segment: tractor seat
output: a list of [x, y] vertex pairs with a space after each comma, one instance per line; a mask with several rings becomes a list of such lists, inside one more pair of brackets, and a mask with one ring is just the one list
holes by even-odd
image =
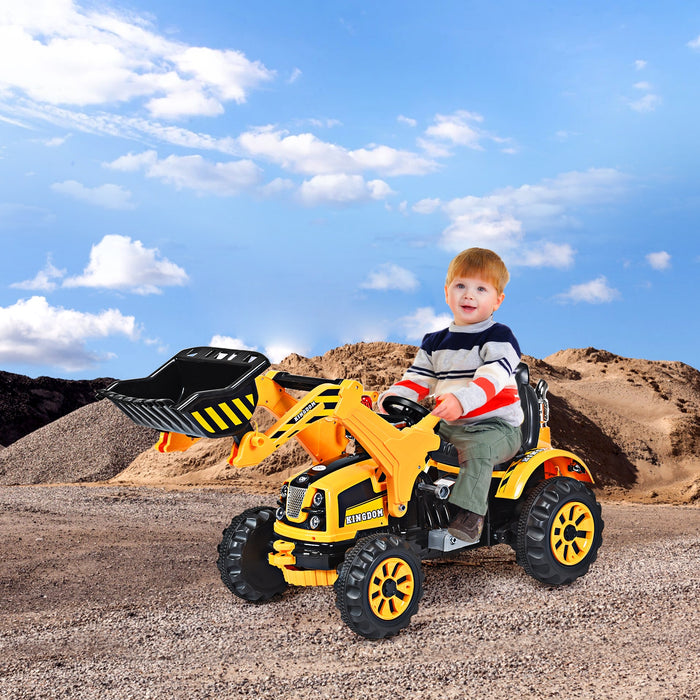
[[[538, 398], [534, 388], [529, 384], [529, 369], [526, 363], [521, 362], [516, 366], [515, 375], [524, 416], [524, 420], [521, 426], [522, 443], [517, 456], [521, 455], [537, 446], [539, 437], [540, 422]], [[442, 464], [459, 468], [459, 461], [456, 447], [442, 438], [440, 446], [437, 450], [429, 453], [429, 457]], [[502, 465], [496, 465], [493, 470], [499, 470]]]

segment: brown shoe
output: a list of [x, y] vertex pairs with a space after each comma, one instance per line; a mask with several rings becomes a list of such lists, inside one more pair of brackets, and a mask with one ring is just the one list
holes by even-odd
[[458, 513], [448, 526], [448, 533], [457, 538], [470, 544], [475, 544], [480, 541], [485, 517], [469, 511], [460, 509]]

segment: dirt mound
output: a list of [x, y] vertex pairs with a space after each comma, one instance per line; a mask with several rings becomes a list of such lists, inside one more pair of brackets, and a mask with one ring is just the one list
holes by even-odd
[[[608, 446], [620, 452], [635, 470], [634, 488], [636, 497], [643, 500], [692, 501], [698, 498], [697, 482], [700, 464], [700, 372], [681, 362], [652, 361], [620, 357], [603, 350], [586, 348], [564, 350], [547, 357], [539, 367], [549, 382], [552, 394], [564, 398], [568, 405], [605, 433]], [[558, 442], [573, 426], [578, 432], [578, 425], [560, 426], [561, 434], [554, 427], [559, 421], [559, 413], [553, 405], [553, 435]], [[573, 442], [577, 436], [569, 434], [566, 440]], [[596, 453], [606, 445], [595, 444]], [[592, 446], [584, 431], [583, 441]], [[597, 474], [596, 462], [591, 462]]]
[[90, 380], [68, 380], [45, 377], [32, 378], [22, 375], [0, 371], [0, 443], [4, 446], [8, 446], [24, 436], [69, 413], [96, 400], [96, 391], [109, 385], [114, 380], [106, 378]]
[[137, 426], [108, 401], [104, 400], [80, 408], [22, 438], [0, 452], [0, 484], [20, 484], [90, 482], [107, 480], [127, 467], [137, 455], [153, 445], [158, 436], [157, 431]]

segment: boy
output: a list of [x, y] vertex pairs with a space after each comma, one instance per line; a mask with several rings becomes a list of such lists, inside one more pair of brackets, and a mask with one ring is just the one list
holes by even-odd
[[436, 428], [441, 437], [455, 445], [459, 454], [460, 472], [450, 494], [450, 502], [460, 509], [447, 529], [450, 534], [470, 544], [480, 542], [493, 467], [517, 454], [522, 439], [519, 427], [524, 419], [514, 374], [521, 355], [518, 343], [508, 326], [493, 321], [492, 315], [501, 305], [510, 274], [498, 254], [486, 249], [470, 248], [457, 255], [449, 265], [445, 287], [446, 301], [455, 319], [447, 329], [426, 335], [412, 365], [400, 380], [379, 397], [379, 408], [384, 397], [393, 394], [419, 401], [430, 395], [436, 395], [436, 408], [431, 412], [443, 419]]

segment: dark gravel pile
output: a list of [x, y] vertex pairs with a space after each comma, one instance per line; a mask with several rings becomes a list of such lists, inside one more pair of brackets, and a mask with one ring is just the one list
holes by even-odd
[[0, 452], [0, 484], [21, 484], [87, 482], [106, 480], [116, 475], [129, 465], [136, 456], [154, 444], [158, 438], [158, 431], [137, 426], [107, 400], [102, 400], [82, 407], [22, 438]]
[[71, 380], [43, 377], [32, 378], [23, 375], [0, 371], [0, 444], [8, 446], [17, 440], [51, 422], [79, 408], [95, 401], [97, 390], [105, 387], [115, 380], [107, 378], [100, 378], [92, 380]]

